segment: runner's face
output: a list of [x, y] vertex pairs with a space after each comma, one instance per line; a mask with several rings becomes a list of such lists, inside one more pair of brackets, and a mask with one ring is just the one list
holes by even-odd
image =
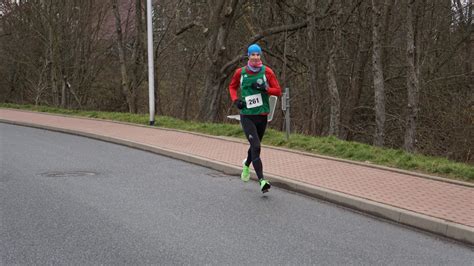
[[261, 56], [259, 53], [251, 53], [249, 57], [250, 61], [254, 62], [258, 62], [260, 60]]

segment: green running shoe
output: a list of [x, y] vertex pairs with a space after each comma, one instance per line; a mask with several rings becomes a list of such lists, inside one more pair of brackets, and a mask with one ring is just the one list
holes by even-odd
[[271, 185], [268, 181], [264, 179], [260, 179], [259, 182], [262, 193], [264, 193], [268, 192], [271, 187]]
[[241, 180], [245, 182], [248, 182], [250, 178], [250, 167], [245, 165], [245, 163], [246, 159], [244, 159], [243, 163], [243, 167], [241, 176]]

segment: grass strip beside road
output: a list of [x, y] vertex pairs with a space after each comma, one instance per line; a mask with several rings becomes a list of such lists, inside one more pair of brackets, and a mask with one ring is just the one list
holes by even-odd
[[[291, 134], [290, 140], [286, 141], [285, 133], [272, 129], [267, 129], [263, 142], [264, 144], [278, 147], [282, 147], [327, 156], [385, 166], [427, 174], [474, 183], [474, 166], [449, 160], [445, 158], [410, 153], [397, 149], [383, 148], [357, 142], [344, 141], [332, 136], [326, 137], [321, 137], [298, 134]], [[239, 124], [211, 123], [206, 123], [194, 121], [187, 121], [165, 116], [157, 116], [154, 126], [201, 133], [211, 135], [232, 137], [244, 139], [244, 135]], [[88, 111], [64, 109], [44, 106], [24, 105], [0, 103], [0, 107], [75, 116], [104, 119], [138, 124], [149, 125], [148, 114], [135, 114], [115, 112]]]

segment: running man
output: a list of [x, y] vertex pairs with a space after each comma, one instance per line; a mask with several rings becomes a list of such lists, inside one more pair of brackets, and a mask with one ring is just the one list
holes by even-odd
[[[281, 96], [281, 89], [274, 72], [270, 67], [263, 65], [261, 60], [262, 50], [258, 44], [253, 44], [248, 47], [247, 56], [248, 54], [248, 62], [246, 66], [237, 69], [232, 78], [229, 88], [230, 96], [234, 104], [240, 111], [240, 119], [243, 130], [250, 145], [248, 152], [247, 157], [243, 162], [243, 168], [241, 178], [245, 183], [250, 180], [250, 164], [252, 164], [259, 180], [260, 188], [263, 193], [268, 192], [272, 184], [264, 179], [262, 161], [260, 157], [261, 146], [261, 142], [265, 132], [267, 124], [267, 116], [270, 111], [269, 99], [269, 95]], [[240, 87], [240, 98], [237, 94]]]

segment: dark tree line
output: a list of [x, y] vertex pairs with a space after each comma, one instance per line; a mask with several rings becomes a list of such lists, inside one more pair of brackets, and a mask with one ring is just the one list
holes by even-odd
[[[180, 118], [219, 122], [226, 121], [226, 115], [234, 112], [228, 97], [227, 85], [234, 70], [245, 63], [246, 46], [257, 41], [264, 49], [264, 62], [276, 71], [282, 86], [291, 88], [292, 129], [296, 132], [314, 135], [333, 135], [339, 138], [445, 157], [469, 163], [473, 163], [474, 101], [472, 59], [473, 33], [472, 0], [285, 0], [235, 0], [179, 1], [163, 0], [154, 3], [154, 33], [156, 101], [158, 114]], [[78, 0], [62, 1], [42, 0], [0, 1], [0, 102], [43, 104], [62, 107], [140, 113], [147, 113], [146, 0]], [[279, 112], [271, 126], [282, 128], [283, 115]]]

